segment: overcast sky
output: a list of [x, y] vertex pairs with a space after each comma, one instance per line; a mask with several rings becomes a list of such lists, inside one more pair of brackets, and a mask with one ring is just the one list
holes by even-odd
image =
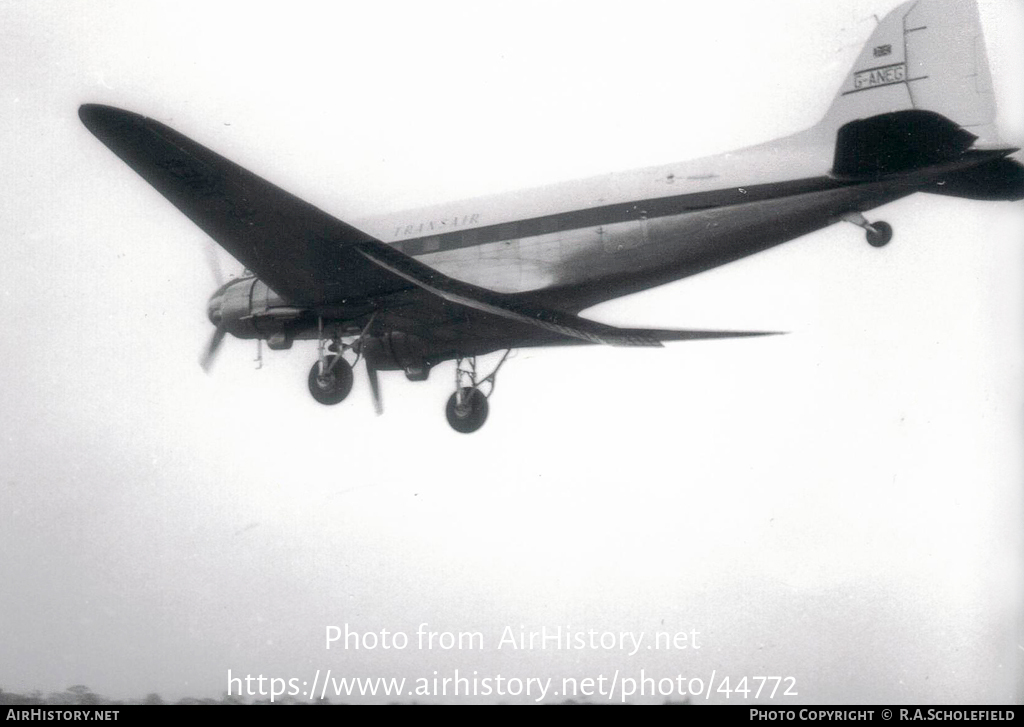
[[[1023, 660], [1021, 463], [1024, 223], [1020, 205], [917, 195], [873, 212], [896, 228], [893, 244], [877, 251], [853, 225], [839, 225], [718, 270], [593, 309], [588, 315], [622, 325], [790, 330], [776, 339], [678, 344], [650, 352], [589, 347], [521, 352], [503, 369], [485, 428], [469, 438], [450, 431], [442, 410], [452, 387], [451, 363], [438, 367], [424, 385], [384, 372], [385, 416], [375, 417], [364, 380], [338, 408], [316, 405], [305, 388], [316, 345], [269, 353], [256, 371], [254, 342], [227, 341], [209, 377], [196, 363], [211, 330], [204, 309], [213, 287], [201, 232], [88, 133], [76, 115], [81, 102], [111, 103], [165, 122], [342, 219], [726, 151], [798, 131], [819, 120], [889, 0], [731, 2], [337, 4], [1, 2], [0, 207], [6, 230], [0, 284], [5, 336], [0, 376], [0, 689], [50, 692], [81, 682], [110, 698], [220, 696], [228, 671], [308, 679], [318, 667], [359, 676], [424, 676], [456, 669], [524, 677], [624, 673], [794, 676], [803, 702], [1020, 702]], [[628, 657], [590, 652], [326, 652], [324, 626], [347, 623], [362, 630], [480, 630], [496, 638], [505, 624], [627, 630], [697, 630], [702, 649]], [[1022, 6], [1003, 0], [984, 3], [983, 16], [1007, 138], [1024, 140], [1020, 75]]]

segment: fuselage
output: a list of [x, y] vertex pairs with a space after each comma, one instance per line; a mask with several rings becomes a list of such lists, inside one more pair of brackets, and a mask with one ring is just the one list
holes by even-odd
[[[410, 211], [354, 223], [365, 232], [450, 277], [499, 293], [518, 295], [533, 303], [572, 313], [615, 298], [676, 280], [746, 257], [921, 190], [960, 171], [1005, 154], [1008, 149], [978, 149], [953, 160], [888, 175], [844, 177], [831, 172], [835, 159], [835, 127], [826, 123], [792, 136], [721, 155]], [[318, 338], [322, 323], [359, 329], [376, 309], [364, 303], [318, 310], [298, 309], [259, 280], [251, 279], [210, 303], [226, 317], [246, 322], [244, 329], [231, 329], [238, 337], [266, 337], [272, 347], [287, 347], [293, 339]], [[502, 347], [500, 340], [488, 341], [485, 330], [476, 330], [473, 337], [481, 352]]]
[[832, 223], [852, 211], [864, 211], [915, 191], [906, 181], [855, 182], [830, 176], [833, 148], [828, 134], [812, 130], [732, 153], [417, 210], [356, 222], [356, 226], [451, 277], [504, 293], [528, 293], [565, 309], [578, 310], [602, 301], [700, 272], [801, 236]]

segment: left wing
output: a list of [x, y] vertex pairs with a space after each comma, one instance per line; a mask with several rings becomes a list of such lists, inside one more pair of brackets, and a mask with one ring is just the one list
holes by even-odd
[[353, 245], [373, 238], [274, 185], [163, 124], [134, 113], [107, 106], [88, 104], [79, 107], [80, 119], [93, 134], [191, 220], [281, 296], [298, 306], [316, 306], [387, 295], [410, 287], [408, 282], [385, 271], [355, 251]]

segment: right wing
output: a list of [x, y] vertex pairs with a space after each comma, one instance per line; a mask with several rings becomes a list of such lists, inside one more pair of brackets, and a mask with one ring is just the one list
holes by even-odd
[[532, 304], [519, 296], [500, 293], [454, 279], [385, 244], [376, 241], [355, 246], [362, 255], [395, 275], [446, 301], [501, 318], [533, 326], [586, 342], [619, 346], [637, 346], [660, 347], [663, 341], [717, 338], [733, 338], [775, 334], [772, 332], [687, 330], [671, 330], [615, 327], [552, 308]]

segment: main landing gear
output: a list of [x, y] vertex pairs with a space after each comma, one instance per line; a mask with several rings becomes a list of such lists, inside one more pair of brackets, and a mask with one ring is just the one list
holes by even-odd
[[[318, 358], [309, 371], [308, 388], [313, 398], [322, 405], [335, 405], [346, 399], [353, 387], [353, 367], [361, 360], [366, 361], [369, 383], [378, 415], [382, 411], [380, 394], [377, 382], [377, 366], [381, 354], [379, 341], [367, 336], [373, 321], [372, 317], [363, 329], [336, 327], [326, 331], [321, 320], [318, 332]], [[458, 356], [455, 360], [455, 391], [448, 400], [445, 409], [448, 422], [455, 431], [466, 434], [474, 432], [483, 427], [489, 412], [488, 400], [495, 388], [497, 374], [512, 352], [508, 348], [491, 372], [483, 377], [478, 376], [476, 356]], [[429, 363], [417, 368], [406, 369], [406, 374], [412, 380], [424, 380], [429, 369]]]
[[311, 368], [308, 379], [309, 390], [314, 399], [318, 402], [325, 405], [334, 405], [339, 403], [347, 397], [353, 386], [354, 377], [352, 367], [341, 355], [333, 353], [322, 356]]
[[[504, 354], [493, 371], [485, 377], [477, 379], [476, 356], [456, 358], [455, 377], [456, 390], [448, 400], [446, 407], [446, 416], [449, 424], [457, 432], [466, 434], [474, 432], [481, 428], [485, 422], [489, 413], [488, 398], [493, 393], [496, 383], [496, 375], [509, 356], [511, 349], [504, 352]], [[489, 384], [486, 395], [481, 389], [485, 384]]]
[[313, 364], [308, 377], [308, 385], [310, 393], [317, 402], [326, 405], [335, 405], [344, 400], [352, 390], [354, 378], [353, 366], [358, 360], [358, 354], [352, 364], [342, 356], [347, 352], [353, 350], [353, 344], [344, 344], [340, 337], [332, 338], [325, 337], [321, 320], [318, 341], [318, 360]]
[[844, 215], [842, 219], [865, 229], [867, 242], [874, 247], [879, 248], [883, 247], [889, 243], [893, 236], [893, 228], [886, 222], [882, 221], [870, 222], [859, 212], [854, 212]]

